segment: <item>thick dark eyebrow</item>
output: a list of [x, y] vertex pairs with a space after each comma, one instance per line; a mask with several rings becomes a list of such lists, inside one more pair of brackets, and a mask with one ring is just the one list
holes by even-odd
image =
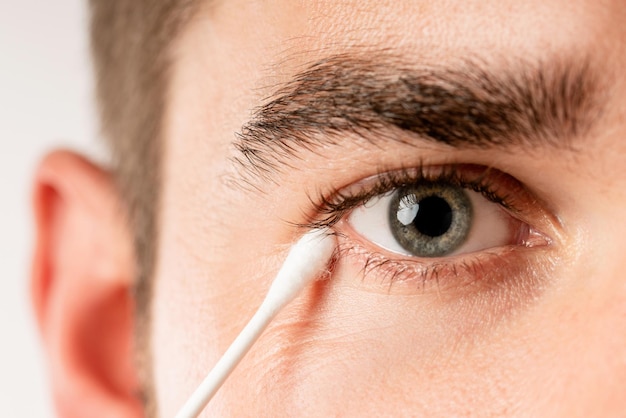
[[450, 68], [405, 66], [400, 59], [386, 54], [363, 56], [346, 55], [333, 56], [314, 63], [276, 91], [265, 104], [259, 107], [237, 135], [235, 146], [238, 152], [234, 159], [246, 175], [270, 181], [274, 173], [297, 164], [294, 160], [306, 150], [315, 152], [329, 145], [340, 145], [347, 137], [341, 133], [353, 133], [378, 147], [386, 147], [395, 140], [405, 143], [417, 143], [413, 137], [429, 142], [459, 148], [470, 148], [553, 147], [571, 149], [575, 139], [581, 137], [591, 128], [600, 112], [598, 102], [598, 83], [586, 60], [571, 61], [561, 60], [533, 64], [522, 62], [492, 69], [487, 64], [468, 60]]

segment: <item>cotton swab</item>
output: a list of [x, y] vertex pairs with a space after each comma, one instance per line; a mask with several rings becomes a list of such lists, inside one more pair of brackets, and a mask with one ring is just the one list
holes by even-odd
[[210, 372], [177, 414], [175, 418], [194, 418], [198, 416], [227, 378], [280, 310], [296, 297], [304, 287], [318, 277], [323, 270], [328, 266], [336, 245], [336, 240], [327, 229], [318, 229], [306, 233], [291, 249], [286, 259], [273, 282], [263, 302], [251, 319]]

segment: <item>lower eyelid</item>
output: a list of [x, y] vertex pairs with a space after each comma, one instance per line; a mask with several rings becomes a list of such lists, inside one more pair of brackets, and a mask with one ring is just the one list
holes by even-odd
[[[441, 336], [465, 337], [468, 342], [494, 331], [498, 325], [519, 317], [541, 302], [544, 295], [554, 283], [555, 271], [558, 267], [559, 252], [551, 246], [543, 249], [506, 247], [493, 252], [467, 255], [456, 258], [453, 263], [429, 265], [422, 263], [385, 260], [385, 255], [372, 253], [357, 243], [345, 241], [341, 244], [342, 256], [337, 260], [333, 276], [333, 286], [340, 295], [347, 294], [359, 302], [359, 291], [364, 293], [363, 300], [370, 300], [367, 294], [381, 295], [393, 308], [389, 310], [390, 320], [404, 321], [405, 325], [436, 327]], [[403, 317], [393, 317], [393, 312], [403, 312]], [[370, 310], [372, 306], [364, 306], [363, 309]], [[417, 334], [425, 331], [416, 328]]]
[[[360, 279], [352, 284], [369, 291], [397, 294], [435, 293], [439, 295], [449, 294], [458, 296], [459, 292], [466, 294], [477, 292], [503, 285], [517, 275], [541, 272], [538, 262], [549, 266], [554, 265], [549, 261], [545, 261], [551, 251], [543, 251], [541, 247], [548, 247], [549, 242], [535, 236], [533, 245], [522, 246], [518, 245], [510, 245], [479, 252], [455, 255], [442, 258], [422, 259], [396, 254], [387, 254], [374, 248], [365, 240], [350, 238], [345, 232], [339, 232], [339, 263], [344, 263], [352, 273], [358, 275]], [[336, 226], [340, 231], [350, 227], [343, 222]]]

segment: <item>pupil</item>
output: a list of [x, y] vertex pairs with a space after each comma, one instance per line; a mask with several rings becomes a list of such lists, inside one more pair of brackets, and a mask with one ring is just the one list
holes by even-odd
[[449, 229], [452, 223], [452, 209], [448, 203], [443, 199], [437, 196], [429, 196], [419, 201], [419, 209], [412, 225], [422, 234], [432, 237], [437, 237], [446, 233]]

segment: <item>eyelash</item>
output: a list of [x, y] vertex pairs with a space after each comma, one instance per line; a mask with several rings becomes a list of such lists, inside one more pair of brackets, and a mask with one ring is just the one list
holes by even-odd
[[[333, 189], [326, 193], [319, 194], [316, 199], [309, 198], [315, 208], [317, 216], [322, 215], [322, 218], [313, 219], [301, 226], [312, 228], [332, 227], [348, 213], [357, 207], [365, 204], [372, 199], [405, 186], [423, 183], [442, 183], [462, 187], [479, 193], [492, 202], [500, 205], [512, 213], [517, 213], [515, 193], [502, 193], [494, 177], [498, 177], [500, 181], [504, 180], [508, 183], [515, 182], [516, 190], [520, 185], [512, 177], [491, 168], [474, 165], [462, 165], [458, 164], [441, 166], [428, 166], [421, 163], [416, 168], [403, 168], [399, 170], [382, 172], [359, 183], [371, 183], [361, 187], [355, 192], [350, 191], [351, 187], [346, 190]], [[472, 180], [468, 179], [468, 172], [480, 172]]]
[[[316, 198], [309, 197], [314, 208], [315, 217], [305, 224], [299, 225], [309, 228], [331, 228], [344, 219], [354, 209], [377, 197], [391, 192], [401, 187], [423, 183], [442, 183], [454, 185], [480, 193], [488, 200], [501, 206], [513, 217], [524, 223], [528, 206], [534, 206], [536, 202], [521, 183], [509, 175], [493, 168], [469, 164], [427, 165], [421, 163], [415, 168], [403, 168], [393, 171], [382, 171], [351, 186], [319, 194]], [[499, 278], [493, 276], [485, 266], [489, 259], [500, 260], [507, 250], [493, 251], [486, 250], [478, 254], [467, 254], [455, 257], [454, 261], [443, 259], [424, 259], [403, 257], [402, 260], [395, 260], [379, 252], [374, 252], [356, 243], [344, 243], [339, 246], [336, 259], [340, 260], [350, 255], [359, 257], [362, 261], [362, 272], [364, 277], [374, 273], [381, 281], [389, 286], [399, 282], [416, 282], [423, 288], [430, 283], [436, 283], [437, 289], [441, 290], [441, 280], [450, 275], [456, 278], [463, 276], [469, 278], [461, 283], [446, 283], [455, 286], [462, 286], [481, 281], [481, 285], [490, 286]], [[346, 236], [342, 233], [335, 231], [338, 236]], [[547, 245], [549, 240], [545, 239]]]

